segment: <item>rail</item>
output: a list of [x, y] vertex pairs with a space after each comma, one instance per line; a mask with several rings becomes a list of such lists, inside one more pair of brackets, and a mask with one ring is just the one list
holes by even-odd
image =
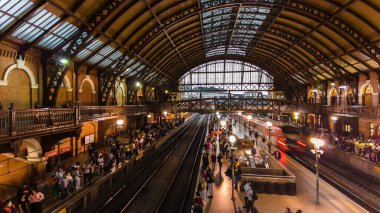
[[357, 106], [323, 106], [322, 109], [322, 113], [334, 113], [338, 114], [349, 115], [357, 117], [370, 116], [375, 116], [375, 117], [379, 116], [380, 110], [380, 106], [374, 106], [370, 107], [362, 106], [355, 105]]
[[112, 118], [125, 115], [137, 115], [143, 113], [150, 112], [152, 107], [145, 105], [130, 105], [128, 106], [87, 106], [64, 108], [49, 108], [27, 109], [18, 109], [0, 110], [0, 139], [8, 139], [27, 135], [32, 133], [37, 134], [43, 132], [49, 132], [59, 130], [63, 130], [68, 128], [79, 127], [81, 122], [92, 120], [100, 120]]
[[100, 120], [105, 118], [109, 118], [116, 117], [124, 115], [135, 115], [152, 111], [151, 106], [145, 105], [129, 105], [125, 106], [81, 106], [80, 109], [81, 121], [85, 121], [89, 120], [98, 119]]
[[79, 112], [76, 107], [72, 108], [67, 108], [57, 109], [53, 108], [37, 109], [26, 109], [18, 110], [20, 109], [0, 110], [0, 138], [10, 136], [14, 137], [34, 132], [49, 131], [58, 129], [63, 128], [74, 127], [78, 125]]

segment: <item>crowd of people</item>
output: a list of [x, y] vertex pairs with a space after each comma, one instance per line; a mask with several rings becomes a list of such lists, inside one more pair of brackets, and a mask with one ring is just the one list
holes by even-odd
[[[86, 186], [91, 185], [95, 176], [101, 176], [111, 170], [115, 169], [134, 156], [138, 156], [144, 149], [148, 147], [158, 139], [168, 133], [168, 131], [175, 128], [185, 120], [181, 119], [173, 122], [167, 122], [160, 124], [154, 124], [143, 130], [138, 130], [130, 131], [127, 135], [119, 136], [112, 135], [105, 137], [105, 146], [100, 147], [95, 143], [90, 144], [87, 151], [87, 158], [82, 162], [77, 162], [71, 163], [64, 167], [59, 167], [51, 176], [49, 182], [52, 199], [65, 199], [69, 197], [75, 192]], [[45, 199], [45, 195], [37, 190], [36, 184], [29, 185], [25, 184], [19, 191], [17, 198], [17, 202], [8, 201], [1, 203], [0, 213], [14, 213], [18, 212], [23, 213], [38, 213], [42, 212], [42, 206], [41, 202]]]
[[337, 148], [346, 152], [348, 152], [364, 158], [372, 162], [376, 163], [380, 163], [380, 141], [375, 139], [370, 138], [365, 140], [364, 136], [359, 137], [349, 136], [344, 136], [338, 135], [333, 132], [329, 132], [328, 130], [320, 128], [319, 130], [313, 131], [308, 134], [311, 136], [316, 136], [323, 139], [329, 146]]
[[335, 144], [337, 148], [338, 148], [344, 151], [349, 152], [362, 157], [369, 160], [369, 161], [377, 163], [380, 163], [380, 142], [375, 140], [370, 139], [366, 139], [358, 137], [339, 137], [338, 135], [338, 139]]
[[[228, 136], [232, 134], [232, 120], [228, 120], [225, 127], [219, 129], [219, 120], [215, 118], [211, 118], [209, 124], [209, 134], [206, 138], [204, 144], [201, 167], [200, 178], [195, 196], [193, 202], [193, 212], [196, 213], [203, 212], [203, 206], [207, 203], [207, 199], [213, 199], [213, 184], [215, 181], [215, 177], [214, 172], [217, 166], [220, 167], [217, 169], [219, 175], [221, 175], [223, 162], [223, 159], [227, 160], [228, 164], [225, 175], [231, 179], [235, 189], [237, 190], [242, 173], [240, 162], [235, 157], [234, 150], [228, 140]], [[247, 212], [254, 211], [253, 203], [254, 203], [256, 193], [254, 191], [252, 187], [248, 193], [249, 201], [244, 206], [247, 210]], [[221, 134], [217, 137], [211, 133], [216, 130], [220, 130]], [[234, 169], [234, 175], [232, 178], [232, 169]]]

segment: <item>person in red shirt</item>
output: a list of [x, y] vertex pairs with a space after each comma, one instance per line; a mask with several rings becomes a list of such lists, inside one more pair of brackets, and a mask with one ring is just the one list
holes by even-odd
[[11, 203], [13, 202], [9, 200], [5, 202], [5, 205], [3, 209], [5, 211], [3, 212], [10, 213], [16, 212], [16, 209], [13, 203]]

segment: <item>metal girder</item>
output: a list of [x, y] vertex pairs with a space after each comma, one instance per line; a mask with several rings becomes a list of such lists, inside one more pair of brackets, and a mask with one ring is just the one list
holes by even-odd
[[[281, 57], [287, 52], [294, 46], [302, 42], [309, 36], [314, 32], [318, 30], [320, 27], [324, 26], [325, 22], [327, 22], [326, 20], [322, 22], [320, 22], [308, 32], [301, 37], [302, 38], [297, 38], [297, 40], [298, 41], [294, 42], [279, 54], [278, 54], [268, 62], [270, 63]], [[330, 19], [336, 16], [347, 7], [353, 3], [355, 1], [353, 0], [352, 0], [347, 3], [346, 3], [344, 7], [342, 7], [335, 12], [331, 17]], [[331, 66], [334, 67], [335, 69], [335, 66]], [[331, 63], [332, 65], [331, 61], [329, 64]], [[342, 71], [345, 69], [341, 70]], [[311, 44], [310, 46], [312, 46]]]
[[[119, 4], [123, 2], [122, 0], [112, 0], [114, 1], [107, 2], [94, 17], [92, 17], [91, 22], [86, 25], [86, 29], [80, 30], [70, 42], [68, 47], [61, 49], [51, 57], [47, 59], [44, 63], [44, 82], [47, 82], [45, 89], [44, 100], [44, 105], [49, 106], [54, 106], [57, 98], [59, 89], [67, 72], [67, 70], [72, 61], [85, 45], [89, 39], [91, 34], [95, 31], [96, 27], [102, 22], [107, 15], [111, 14], [114, 9], [116, 9]], [[68, 58], [68, 63], [65, 64], [58, 62], [58, 57], [63, 57], [61, 56]]]
[[33, 16], [42, 8], [47, 4], [46, 0], [41, 0], [36, 3], [35, 3], [33, 7], [23, 14], [12, 24], [3, 30], [3, 31], [0, 35], [0, 41], [5, 39], [6, 38], [19, 27], [24, 23], [24, 21], [29, 19]]
[[[201, 31], [203, 44], [205, 47], [205, 40], [203, 34], [204, 34], [203, 27], [203, 22], [202, 15], [201, 13], [197, 13], [199, 14], [199, 20], [201, 28]], [[201, 8], [201, 0], [197, 0], [198, 4], [198, 8]], [[204, 57], [206, 57], [206, 51], [204, 48]]]
[[[242, 0], [238, 0], [233, 3], [229, 1], [208, 2], [210, 5], [203, 8], [198, 8], [198, 10], [193, 10], [197, 13], [200, 13], [217, 8], [229, 7], [233, 6], [237, 6], [241, 4], [246, 5], [261, 5], [269, 7], [280, 7], [285, 8], [292, 12], [300, 13], [312, 19], [326, 20], [326, 26], [333, 27], [334, 32], [339, 33], [335, 30], [338, 29], [345, 32], [352, 38], [362, 45], [368, 52], [372, 52], [372, 59], [375, 59], [378, 54], [378, 48], [375, 44], [371, 43], [362, 35], [356, 30], [352, 27], [341, 20], [335, 17], [330, 15], [323, 11], [317, 8], [311, 7], [301, 2], [295, 1], [289, 1], [285, 0], [281, 1], [277, 1], [257, 0], [253, 2], [247, 2]], [[182, 16], [182, 18], [173, 20], [166, 28], [170, 27], [179, 22], [193, 15], [195, 15], [187, 12], [188, 16]], [[332, 67], [332, 65], [337, 66], [330, 62], [326, 64], [328, 67]], [[157, 34], [152, 34], [151, 38], [160, 33], [160, 31], [157, 31]], [[183, 13], [186, 10], [180, 11], [183, 15]], [[340, 70], [335, 68], [334, 68], [331, 70]], [[342, 71], [346, 70], [343, 67]], [[350, 75], [348, 71], [347, 74]]]
[[[234, 25], [233, 23], [232, 29], [236, 28], [236, 27], [240, 13], [241, 12], [242, 4], [240, 4], [236, 12], [236, 16], [234, 20], [233, 19]], [[231, 45], [232, 38], [233, 36], [234, 30], [231, 30], [230, 32], [229, 39], [225, 47], [225, 56], [227, 53], [227, 51], [229, 47], [229, 45]]]
[[[335, 79], [337, 74], [339, 78], [345, 78], [342, 73], [341, 76], [339, 70], [344, 70], [346, 69], [342, 67], [330, 59], [323, 53], [317, 49], [311, 44], [305, 41], [302, 41], [299, 43], [300, 38], [297, 38], [296, 36], [284, 31], [278, 29], [272, 28], [267, 31], [269, 32], [258, 30], [261, 32], [270, 34], [287, 40], [293, 43], [297, 43], [297, 45], [306, 50], [315, 58], [322, 63], [329, 67], [333, 73], [329, 73]], [[319, 64], [315, 64], [305, 69], [306, 70], [313, 67], [318, 65]], [[199, 32], [194, 35], [189, 37], [189, 39], [192, 37], [197, 37], [197, 36]], [[320, 74], [326, 78], [329, 78], [323, 74], [324, 73], [318, 73]], [[261, 26], [260, 28], [265, 29], [263, 28], [269, 29], [265, 26]], [[166, 49], [164, 55], [168, 53], [168, 49], [167, 51]], [[254, 30], [252, 29], [246, 29], [249, 30]], [[162, 58], [161, 56], [157, 59]], [[232, 29], [228, 29], [226, 30], [230, 30]], [[300, 68], [299, 65], [298, 68]]]
[[128, 61], [129, 63], [129, 58], [127, 54], [123, 54], [117, 61], [115, 66], [111, 65], [107, 67], [105, 71], [101, 73], [99, 77], [100, 87], [99, 99], [100, 105], [106, 105], [108, 100], [109, 95], [112, 89], [115, 85], [115, 83], [119, 75], [123, 72], [124, 72], [127, 67]]
[[[120, 48], [137, 58], [141, 61], [154, 69], [160, 73], [165, 76], [170, 80], [175, 82], [175, 79], [168, 75], [164, 72], [159, 69], [140, 56], [136, 54], [131, 50], [121, 43], [112, 38], [102, 31], [97, 28], [98, 24], [91, 23], [86, 20], [85, 20], [72, 12], [64, 8], [60, 5], [51, 0], [46, 0], [50, 3], [65, 13], [70, 15], [70, 16], [74, 18], [82, 24], [83, 24], [88, 28], [92, 29], [95, 33], [99, 34], [115, 44]], [[95, 17], [95, 20], [100, 21], [104, 20], [106, 16], [113, 12], [119, 5], [125, 2], [125, 0], [109, 0], [105, 6], [105, 9]]]
[[157, 16], [155, 12], [153, 10], [151, 6], [147, 0], [143, 0], [145, 4], [149, 9], [149, 10], [154, 17], [161, 29], [162, 27], [163, 29], [163, 31], [173, 47], [176, 51], [179, 56], [182, 60], [184, 64], [188, 67], [188, 65], [185, 59], [183, 58], [176, 45], [173, 41], [169, 34], [167, 32], [160, 20]]

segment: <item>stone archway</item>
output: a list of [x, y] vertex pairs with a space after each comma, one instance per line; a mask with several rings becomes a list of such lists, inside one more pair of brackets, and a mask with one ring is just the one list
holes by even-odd
[[37, 87], [38, 89], [38, 84], [37, 84], [33, 73], [30, 68], [25, 65], [25, 61], [20, 59], [17, 59], [17, 63], [10, 66], [9, 66], [5, 72], [3, 79], [4, 80], [0, 80], [0, 85], [4, 85], [4, 86], [8, 85], [8, 77], [11, 71], [17, 68], [23, 70], [27, 75], [30, 81], [30, 88], [36, 89]]
[[372, 85], [371, 84], [367, 85], [367, 86], [363, 88], [362, 93], [362, 102], [363, 106], [370, 107], [374, 106], [373, 105], [373, 97], [374, 89]]
[[337, 105], [338, 103], [338, 94], [336, 89], [334, 87], [331, 91], [330, 96], [330, 105]]

